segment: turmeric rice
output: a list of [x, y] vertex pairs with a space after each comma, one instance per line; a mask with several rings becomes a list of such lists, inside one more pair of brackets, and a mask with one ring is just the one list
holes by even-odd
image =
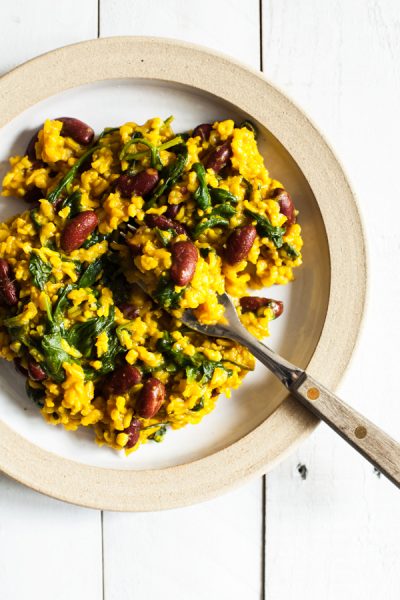
[[[302, 237], [294, 203], [282, 184], [270, 177], [257, 146], [256, 131], [250, 122], [238, 124], [231, 120], [199, 125], [189, 133], [174, 134], [171, 119], [151, 118], [143, 126], [132, 122], [106, 129], [96, 138], [92, 129], [77, 119], [65, 117], [46, 121], [31, 141], [24, 155], [10, 157], [10, 171], [4, 176], [2, 196], [26, 199], [29, 209], [0, 225], [0, 357], [13, 362], [26, 379], [26, 391], [47, 422], [70, 430], [91, 426], [97, 443], [130, 453], [149, 440], [161, 442], [168, 430], [198, 423], [214, 408], [220, 394], [230, 395], [254, 367], [254, 359], [247, 349], [232, 341], [207, 337], [182, 325], [182, 311], [190, 307], [202, 323], [214, 323], [224, 317], [217, 296], [225, 291], [232, 296], [243, 325], [259, 339], [269, 335], [268, 323], [282, 313], [282, 302], [249, 294], [249, 290], [291, 282], [294, 269], [301, 264]], [[148, 294], [136, 282], [145, 280]]]

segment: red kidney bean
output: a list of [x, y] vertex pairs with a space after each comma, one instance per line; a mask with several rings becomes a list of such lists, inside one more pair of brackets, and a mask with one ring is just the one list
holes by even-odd
[[134, 175], [124, 174], [119, 177], [115, 182], [116, 189], [120, 192], [122, 196], [130, 198], [132, 195], [145, 197], [147, 195], [152, 191], [159, 181], [159, 175], [157, 169], [149, 168]]
[[16, 371], [23, 375], [23, 376], [28, 377], [28, 371], [22, 364], [22, 359], [19, 357], [15, 357], [13, 360]]
[[155, 416], [159, 410], [165, 398], [165, 386], [159, 379], [152, 377], [143, 383], [144, 384], [139, 396], [136, 410], [139, 415], [143, 418], [149, 419]]
[[124, 364], [113, 372], [109, 380], [109, 387], [111, 391], [117, 394], [122, 394], [129, 390], [133, 386], [141, 382], [142, 376], [141, 372], [135, 367], [128, 364]]
[[247, 296], [240, 299], [240, 304], [243, 313], [248, 312], [256, 312], [259, 308], [267, 306], [271, 308], [274, 314], [274, 318], [278, 318], [282, 314], [284, 307], [283, 302], [276, 300], [260, 297], [251, 296]]
[[12, 274], [10, 266], [5, 259], [0, 259], [0, 296], [3, 301], [9, 306], [15, 306], [18, 302], [18, 294], [16, 285], [14, 281], [12, 281]]
[[235, 229], [230, 235], [227, 240], [226, 245], [225, 257], [229, 264], [235, 264], [245, 259], [254, 243], [256, 236], [256, 228], [252, 225], [248, 225], [243, 227]]
[[139, 316], [139, 308], [135, 306], [128, 303], [121, 303], [117, 305], [119, 309], [123, 314], [125, 318], [132, 320]]
[[29, 358], [28, 363], [28, 371], [29, 377], [35, 381], [41, 381], [45, 379], [46, 379], [46, 374], [43, 368], [35, 361]]
[[33, 134], [27, 146], [25, 153], [28, 157], [31, 162], [33, 162], [37, 160], [36, 152], [35, 149], [35, 145], [38, 140], [38, 131]]
[[68, 117], [60, 117], [55, 120], [63, 122], [61, 133], [61, 135], [71, 137], [73, 140], [82, 145], [89, 145], [93, 141], [94, 135], [94, 130], [88, 125], [82, 121], [76, 118]]
[[162, 230], [173, 229], [179, 234], [187, 234], [185, 227], [180, 223], [163, 215], [149, 214], [145, 216], [145, 220], [146, 224], [150, 227], [156, 227]]
[[128, 428], [127, 427], [124, 431], [129, 437], [128, 441], [125, 447], [128, 449], [133, 448], [137, 443], [140, 437], [141, 423], [137, 418], [133, 418]]
[[273, 191], [272, 196], [275, 200], [279, 202], [281, 215], [282, 214], [287, 217], [287, 224], [290, 225], [296, 223], [295, 208], [292, 198], [289, 193], [285, 190], [281, 188], [277, 188]]
[[204, 123], [199, 125], [193, 130], [192, 137], [200, 136], [202, 141], [206, 141], [209, 139], [211, 131], [212, 131], [212, 125], [208, 123]]
[[167, 218], [175, 219], [175, 218], [178, 213], [180, 209], [180, 205], [178, 204], [168, 204], [168, 206], [166, 212], [164, 213]]
[[171, 278], [178, 286], [185, 286], [191, 281], [194, 275], [198, 258], [198, 253], [197, 249], [191, 241], [183, 241], [173, 244], [171, 249], [172, 259]]
[[205, 161], [205, 167], [213, 169], [216, 174], [223, 169], [227, 164], [232, 154], [231, 145], [229, 140], [216, 148], [208, 155]]
[[39, 200], [45, 197], [45, 195], [42, 190], [35, 186], [36, 187], [30, 188], [32, 189], [27, 190], [23, 198], [25, 202], [26, 202], [30, 204], [37, 204]]
[[81, 247], [81, 246], [98, 225], [98, 217], [94, 211], [83, 211], [70, 220], [62, 232], [60, 241], [62, 249], [67, 253], [69, 253]]

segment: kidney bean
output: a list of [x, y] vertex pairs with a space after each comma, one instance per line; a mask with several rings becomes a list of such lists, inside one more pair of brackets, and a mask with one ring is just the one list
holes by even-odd
[[213, 169], [216, 174], [223, 169], [227, 164], [232, 154], [231, 145], [229, 141], [227, 141], [216, 148], [208, 155], [205, 161], [205, 167]]
[[23, 197], [24, 201], [30, 204], [37, 204], [40, 199], [45, 197], [45, 195], [42, 190], [35, 186], [27, 191]]
[[252, 225], [248, 225], [243, 227], [235, 229], [230, 235], [227, 240], [226, 245], [225, 257], [229, 264], [235, 264], [245, 259], [247, 256], [253, 244], [256, 237], [256, 228]]
[[145, 218], [146, 224], [150, 227], [156, 227], [162, 230], [173, 229], [179, 234], [187, 234], [185, 227], [180, 223], [163, 215], [148, 214]]
[[140, 437], [141, 423], [137, 418], [133, 418], [128, 428], [127, 427], [124, 431], [129, 437], [128, 441], [125, 447], [128, 449], [133, 448], [137, 443]]
[[33, 134], [27, 146], [25, 153], [28, 157], [31, 162], [33, 162], [37, 160], [35, 145], [38, 140], [38, 131]]
[[24, 367], [22, 365], [22, 359], [19, 357], [15, 357], [13, 360], [16, 371], [23, 375], [23, 376], [28, 377], [28, 370]]
[[155, 416], [159, 410], [165, 398], [165, 385], [159, 380], [151, 376], [144, 384], [139, 396], [136, 410], [139, 415], [143, 418], [149, 419]]
[[263, 307], [268, 306], [272, 309], [274, 314], [274, 318], [278, 318], [282, 314], [284, 307], [283, 302], [276, 300], [260, 297], [251, 296], [247, 296], [240, 299], [240, 304], [243, 313], [248, 312], [256, 312], [259, 308]]
[[202, 141], [207, 141], [209, 138], [210, 134], [212, 130], [212, 125], [208, 123], [204, 123], [199, 125], [193, 130], [192, 137], [200, 136]]
[[28, 371], [29, 377], [35, 381], [41, 381], [45, 379], [46, 379], [46, 374], [43, 368], [35, 361], [29, 358], [28, 363]]
[[60, 241], [62, 249], [67, 253], [69, 253], [79, 248], [98, 225], [98, 217], [94, 211], [83, 211], [70, 220], [62, 232]]
[[175, 219], [176, 215], [177, 215], [180, 209], [180, 205], [178, 204], [168, 204], [167, 211], [166, 209], [165, 216], [172, 219]]
[[198, 253], [197, 249], [191, 241], [183, 241], [173, 244], [171, 249], [172, 259], [171, 278], [178, 286], [185, 286], [191, 281], [194, 275], [198, 258]]
[[128, 303], [122, 303], [117, 305], [119, 309], [123, 314], [125, 318], [132, 320], [138, 316], [139, 316], [139, 308], [132, 305]]
[[159, 181], [159, 175], [157, 169], [149, 168], [134, 175], [124, 174], [119, 177], [115, 182], [116, 189], [120, 192], [123, 197], [131, 197], [132, 195], [145, 197], [147, 195], [152, 191]]
[[9, 306], [15, 306], [18, 302], [18, 295], [17, 288], [15, 282], [11, 278], [12, 276], [11, 269], [8, 263], [5, 259], [0, 259], [0, 296], [3, 301]]
[[93, 141], [94, 135], [94, 130], [88, 125], [82, 121], [76, 118], [68, 117], [60, 117], [55, 120], [63, 122], [61, 133], [61, 135], [71, 137], [75, 141], [80, 144], [85, 145], [89, 145]]
[[273, 192], [272, 197], [279, 202], [281, 215], [282, 214], [287, 217], [287, 224], [290, 225], [296, 223], [295, 208], [292, 198], [289, 193], [285, 190], [281, 188], [276, 188]]
[[128, 364], [125, 364], [115, 370], [112, 374], [109, 381], [109, 387], [111, 391], [117, 394], [122, 394], [129, 390], [133, 386], [139, 383], [142, 379], [142, 375], [140, 371], [135, 367]]

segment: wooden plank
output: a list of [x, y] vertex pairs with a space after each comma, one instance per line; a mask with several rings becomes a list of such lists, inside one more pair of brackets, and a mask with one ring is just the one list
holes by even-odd
[[54, 500], [25, 488], [4, 476], [0, 476], [0, 581], [1, 597], [5, 599], [40, 598], [44, 600], [71, 600], [71, 598], [85, 598], [85, 600], [99, 600], [102, 596], [102, 569], [100, 512], [84, 509]]
[[1, 3], [0, 13], [2, 25], [2, 33], [0, 41], [0, 75], [21, 63], [33, 57], [61, 46], [97, 37], [97, 0], [58, 0], [56, 4], [51, 0], [37, 0], [30, 2], [23, 0], [14, 0]]
[[[49, 499], [22, 486], [4, 476], [0, 476], [0, 586], [2, 598], [18, 598], [39, 597], [45, 600], [53, 599], [66, 600], [83, 597], [89, 600], [99, 600], [102, 596], [101, 516], [99, 512], [86, 510]], [[13, 0], [13, 2], [2, 2], [1, 9], [2, 34], [0, 41], [0, 75], [18, 64], [36, 55], [60, 46], [97, 36], [97, 0], [87, 0], [83, 3], [78, 0], [60, 0], [56, 5], [49, 0], [37, 0], [31, 3], [24, 0]]]
[[259, 600], [261, 592], [261, 521], [260, 482], [257, 481], [239, 490], [204, 504], [161, 513], [104, 513], [105, 579], [105, 596], [107, 600], [115, 600], [122, 597], [150, 599], [161, 597], [165, 600], [188, 598], [195, 600], [226, 598], [233, 600]]
[[[396, 215], [399, 193], [397, 145], [400, 134], [400, 123], [397, 117], [400, 98], [398, 67], [400, 56], [400, 43], [397, 33], [400, 22], [400, 10], [397, 0], [379, 2], [360, 0], [344, 3], [313, 0], [268, 0], [263, 6], [264, 54], [264, 69], [268, 77], [295, 98], [327, 135], [345, 165], [359, 199], [369, 247], [370, 286], [369, 299], [362, 336], [350, 369], [338, 391], [341, 396], [396, 439], [400, 439], [400, 413], [396, 378], [391, 375], [398, 372], [397, 341], [400, 330], [400, 315], [397, 309], [400, 286], [397, 274], [400, 253]], [[266, 598], [289, 598], [303, 596], [312, 599], [335, 600], [339, 597], [394, 600], [398, 598], [400, 584], [399, 563], [400, 507], [398, 491], [326, 427], [322, 425], [312, 438], [268, 477], [266, 528]]]
[[206, 46], [231, 55], [255, 68], [259, 67], [260, 48], [259, 43], [259, 0], [226, 0], [219, 2], [212, 0], [205, 0], [198, 2], [183, 0], [115, 0], [103, 0], [101, 4], [100, 37], [119, 35], [144, 35], [175, 38]]
[[[262, 590], [262, 483], [259, 479], [236, 492], [205, 504], [165, 513], [137, 514], [104, 513], [105, 571], [105, 596], [108, 600], [124, 597], [154, 598], [162, 595], [164, 600], [188, 597], [192, 600], [221, 598], [259, 600]], [[260, 55], [259, 38], [259, 8], [257, 0], [246, 3], [236, 0], [221, 3], [205, 0], [201, 3], [182, 0], [169, 0], [161, 2], [154, 0], [102, 0], [100, 30], [102, 36], [117, 35], [149, 35], [179, 38], [218, 49], [258, 68]]]

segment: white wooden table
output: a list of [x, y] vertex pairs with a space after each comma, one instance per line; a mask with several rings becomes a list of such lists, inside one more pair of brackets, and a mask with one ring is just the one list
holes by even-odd
[[[400, 596], [400, 493], [322, 424], [312, 437], [270, 475], [228, 495], [199, 506], [155, 514], [121, 514], [81, 509], [41, 496], [0, 475], [0, 599], [85, 600], [116, 599], [267, 600], [398, 600]], [[332, 143], [351, 180], [360, 203], [369, 249], [370, 292], [364, 327], [354, 359], [339, 390], [340, 395], [400, 440], [399, 360], [400, 312], [400, 241], [398, 221], [400, 198], [399, 157], [400, 121], [400, 0], [201, 0], [1, 0], [0, 70], [1, 74], [29, 58], [59, 46], [99, 36], [126, 35], [153, 35], [184, 39], [220, 50], [260, 70], [300, 104]]]

